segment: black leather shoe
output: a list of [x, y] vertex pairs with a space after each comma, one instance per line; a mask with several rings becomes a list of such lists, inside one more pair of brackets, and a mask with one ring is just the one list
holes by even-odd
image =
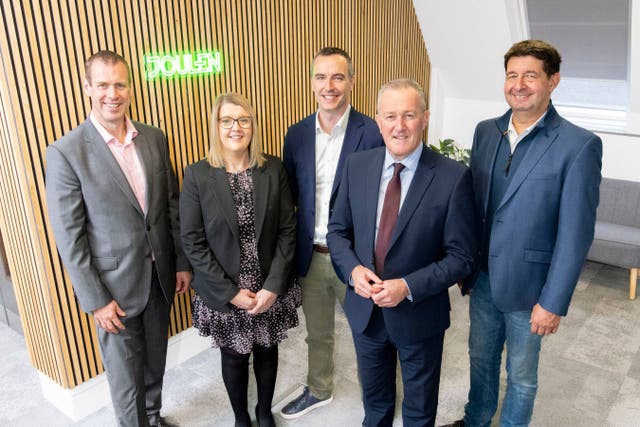
[[333, 396], [322, 400], [317, 398], [311, 394], [308, 387], [304, 387], [303, 393], [285, 406], [284, 406], [280, 412], [281, 416], [286, 419], [295, 419], [317, 408], [328, 404], [333, 400]]
[[465, 425], [464, 420], [460, 419], [462, 420], [458, 420], [452, 423], [441, 426], [439, 427], [464, 427]]
[[256, 406], [255, 409], [255, 413], [257, 422], [259, 427], [276, 427], [275, 421], [273, 417], [273, 415], [269, 407], [268, 413], [263, 413], [260, 411], [258, 406]]
[[248, 420], [244, 420], [246, 421], [236, 419], [234, 423], [234, 427], [251, 427], [252, 424], [250, 418]]
[[170, 421], [166, 418], [164, 417], [158, 416], [151, 420], [150, 421], [150, 427], [179, 427], [179, 425]]

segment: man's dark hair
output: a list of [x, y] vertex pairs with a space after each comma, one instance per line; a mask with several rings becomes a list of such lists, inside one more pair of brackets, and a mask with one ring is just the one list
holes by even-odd
[[[346, 51], [340, 48], [336, 47], [324, 47], [317, 52], [314, 56], [313, 60], [321, 56], [325, 56], [338, 55], [343, 57], [347, 60], [348, 66], [349, 78], [353, 78], [354, 74], [354, 69], [351, 57]], [[312, 78], [313, 76], [313, 64], [312, 66]]]
[[507, 69], [507, 62], [513, 57], [532, 56], [542, 61], [543, 63], [543, 71], [549, 76], [559, 72], [560, 70], [561, 57], [557, 49], [548, 43], [540, 40], [526, 40], [515, 43], [504, 56], [504, 64], [505, 72]]
[[93, 63], [97, 60], [99, 60], [106, 64], [112, 64], [123, 63], [127, 70], [128, 83], [132, 82], [131, 81], [131, 76], [129, 64], [127, 62], [124, 57], [112, 51], [108, 50], [101, 50], [91, 56], [86, 60], [85, 65], [85, 79], [91, 84], [91, 68]]

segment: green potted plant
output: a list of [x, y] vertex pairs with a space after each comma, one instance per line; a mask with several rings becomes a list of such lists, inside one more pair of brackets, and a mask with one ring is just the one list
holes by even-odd
[[448, 138], [443, 140], [439, 140], [439, 147], [431, 144], [429, 146], [431, 149], [447, 157], [457, 161], [469, 167], [470, 158], [470, 154], [471, 150], [467, 148], [459, 147], [453, 139]]

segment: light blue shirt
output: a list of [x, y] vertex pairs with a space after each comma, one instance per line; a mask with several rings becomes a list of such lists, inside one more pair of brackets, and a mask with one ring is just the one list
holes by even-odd
[[[422, 142], [410, 155], [400, 161], [394, 159], [388, 149], [386, 149], [380, 182], [376, 216], [376, 223], [375, 238], [377, 239], [378, 228], [387, 187], [389, 182], [393, 176], [394, 169], [393, 164], [398, 162], [404, 164], [404, 169], [400, 172], [401, 188], [401, 192], [399, 212], [400, 213], [409, 188], [414, 177], [424, 146]], [[409, 294], [406, 298], [412, 302], [413, 298], [409, 287], [405, 279], [401, 278], [407, 287]], [[353, 282], [351, 276], [349, 279], [349, 285], [353, 288]]]
[[[401, 185], [400, 212], [412, 181], [421, 156], [424, 145], [421, 143], [411, 154], [399, 162], [404, 165], [404, 169], [400, 173]], [[392, 156], [390, 152], [386, 148], [385, 159], [383, 165], [378, 196], [376, 219], [375, 239], [377, 239], [378, 228], [387, 187], [389, 182], [393, 176], [394, 169], [393, 164], [398, 162]]]

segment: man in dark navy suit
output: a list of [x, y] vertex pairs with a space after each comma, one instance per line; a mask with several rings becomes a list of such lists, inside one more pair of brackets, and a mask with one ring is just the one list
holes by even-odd
[[357, 112], [350, 104], [350, 97], [354, 82], [354, 71], [350, 55], [342, 49], [326, 46], [315, 55], [312, 68], [311, 82], [318, 106], [318, 111], [290, 127], [285, 137], [284, 148], [284, 161], [297, 209], [296, 266], [303, 292], [302, 306], [306, 321], [308, 353], [308, 365], [307, 386], [302, 393], [282, 409], [281, 414], [286, 419], [298, 418], [311, 410], [331, 402], [333, 389], [334, 312], [336, 300], [343, 303], [346, 288], [337, 277], [332, 266], [326, 241], [327, 226], [332, 210], [345, 159], [351, 153], [382, 145], [382, 139], [378, 128], [373, 120]]
[[426, 148], [421, 138], [428, 122], [425, 93], [413, 80], [395, 80], [383, 86], [378, 95], [376, 120], [387, 146], [351, 155], [344, 170], [327, 236], [332, 258], [342, 279], [348, 284], [344, 306], [354, 337], [365, 412], [363, 426], [392, 426], [395, 408], [396, 364], [400, 359], [404, 392], [402, 414], [404, 426], [434, 426], [436, 414], [444, 333], [450, 324], [448, 287], [472, 273], [476, 249], [472, 185], [469, 169]]

